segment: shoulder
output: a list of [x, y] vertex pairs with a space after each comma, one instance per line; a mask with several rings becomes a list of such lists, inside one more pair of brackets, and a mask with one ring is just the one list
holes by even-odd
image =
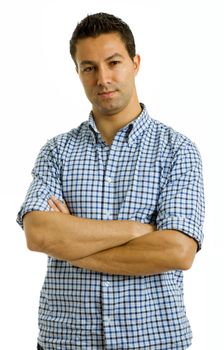
[[41, 149], [40, 153], [47, 155], [62, 156], [65, 154], [68, 154], [72, 152], [76, 144], [79, 140], [81, 140], [86, 137], [87, 133], [88, 124], [85, 120], [79, 127], [72, 129], [68, 132], [57, 135], [54, 137], [48, 140], [45, 144]]
[[86, 136], [86, 132], [88, 127], [88, 123], [87, 122], [83, 122], [79, 127], [72, 129], [68, 132], [57, 135], [48, 140], [42, 149], [49, 151], [47, 152], [56, 151], [62, 153], [66, 151], [70, 152], [69, 151], [76, 143], [79, 139], [81, 139]]
[[195, 156], [200, 157], [198, 149], [194, 141], [185, 135], [177, 131], [170, 126], [166, 125], [158, 120], [151, 118], [150, 126], [148, 130], [148, 137], [153, 137], [155, 143], [160, 149], [163, 155], [163, 156], [168, 155], [174, 158], [179, 154], [184, 153], [193, 153]]
[[192, 142], [188, 137], [172, 128], [171, 126], [166, 125], [158, 120], [154, 119], [151, 118], [151, 129], [154, 134], [163, 141], [167, 144], [178, 147], [182, 145], [183, 143], [185, 144], [189, 143], [192, 144]]

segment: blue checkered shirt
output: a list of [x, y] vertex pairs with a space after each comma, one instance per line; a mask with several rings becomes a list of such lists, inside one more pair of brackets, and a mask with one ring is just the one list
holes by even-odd
[[[144, 223], [153, 223], [160, 229], [172, 229], [181, 231], [196, 240], [200, 250], [203, 238], [202, 227], [204, 212], [204, 204], [201, 159], [196, 147], [189, 139], [150, 117], [142, 104], [143, 109], [141, 115], [118, 132], [111, 146], [106, 145], [97, 129], [92, 115], [76, 129], [53, 138], [41, 150], [32, 173], [33, 179], [17, 219], [21, 227], [24, 214], [32, 210], [49, 211], [47, 201], [51, 195], [65, 200], [71, 213], [80, 217], [102, 220], [135, 220]], [[151, 276], [127, 276], [98, 273], [90, 270], [74, 267], [70, 263], [49, 257], [46, 276], [40, 297], [39, 314], [39, 343], [46, 350], [56, 349], [61, 350], [93, 349], [118, 350], [127, 349], [174, 350], [186, 349], [191, 343], [192, 336], [183, 301], [183, 273], [179, 269]]]

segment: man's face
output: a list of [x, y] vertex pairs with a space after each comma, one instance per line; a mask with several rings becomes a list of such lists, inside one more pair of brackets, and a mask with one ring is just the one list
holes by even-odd
[[87, 97], [92, 104], [94, 114], [108, 116], [117, 114], [132, 104], [136, 102], [135, 77], [138, 71], [140, 59], [139, 56], [135, 56], [133, 60], [129, 56], [124, 44], [120, 37], [117, 33], [112, 33], [108, 34], [103, 34], [95, 38], [88, 38], [79, 40], [76, 47], [76, 55], [75, 59], [77, 64], [77, 70], [85, 91]]

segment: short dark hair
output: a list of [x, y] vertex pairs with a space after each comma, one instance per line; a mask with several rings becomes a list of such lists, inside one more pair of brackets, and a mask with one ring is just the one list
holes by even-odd
[[102, 12], [86, 16], [80, 23], [78, 23], [72, 35], [70, 42], [70, 54], [75, 62], [76, 45], [79, 40], [84, 39], [90, 37], [96, 37], [102, 34], [113, 33], [118, 33], [121, 39], [124, 43], [128, 53], [131, 59], [136, 55], [135, 42], [132, 32], [129, 27], [124, 21], [117, 17], [116, 16]]

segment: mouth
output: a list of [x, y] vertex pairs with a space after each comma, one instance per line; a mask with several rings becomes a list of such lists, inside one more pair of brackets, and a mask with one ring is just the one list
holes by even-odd
[[115, 90], [113, 91], [107, 91], [98, 93], [97, 95], [101, 97], [102, 98], [110, 98], [114, 96], [114, 94], [118, 91]]

